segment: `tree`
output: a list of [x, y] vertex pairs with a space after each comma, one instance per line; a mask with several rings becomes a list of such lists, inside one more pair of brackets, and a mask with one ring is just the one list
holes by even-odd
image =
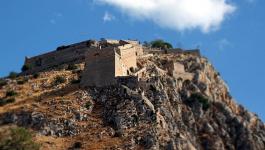
[[18, 73], [14, 72], [10, 72], [9, 75], [10, 80], [11, 79], [15, 79], [18, 75]]
[[152, 48], [157, 48], [166, 49], [170, 49], [174, 47], [170, 44], [171, 43], [166, 42], [163, 40], [155, 40], [150, 43]]

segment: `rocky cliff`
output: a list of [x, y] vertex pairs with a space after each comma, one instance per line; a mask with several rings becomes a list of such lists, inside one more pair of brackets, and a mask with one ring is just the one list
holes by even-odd
[[[190, 150], [226, 150], [265, 150], [265, 127], [262, 121], [254, 114], [248, 111], [242, 106], [235, 103], [226, 85], [218, 73], [206, 58], [195, 55], [177, 53], [179, 54], [159, 54], [138, 58], [138, 67], [144, 69], [139, 78], [132, 77], [120, 78], [116, 86], [100, 88], [92, 87], [81, 89], [78, 84], [78, 79], [82, 72], [82, 63], [76, 70], [70, 70], [63, 67], [40, 73], [40, 77], [28, 76], [20, 76], [14, 79], [5, 79], [8, 84], [1, 87], [0, 94], [2, 100], [7, 97], [6, 93], [11, 90], [17, 93], [15, 102], [0, 106], [0, 121], [1, 127], [15, 125], [25, 127], [36, 132], [35, 140], [41, 144], [41, 149], [74, 149], [77, 142], [80, 149], [147, 149]], [[171, 63], [176, 63], [183, 66], [184, 72], [172, 71]], [[58, 77], [63, 77], [65, 81], [57, 83]], [[27, 79], [27, 83], [19, 84], [19, 80]]]

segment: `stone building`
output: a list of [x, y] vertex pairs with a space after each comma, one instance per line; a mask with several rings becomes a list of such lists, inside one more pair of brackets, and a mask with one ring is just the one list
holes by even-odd
[[30, 58], [26, 58], [25, 65], [30, 66], [30, 69], [24, 72], [27, 74], [45, 70], [65, 64], [78, 63], [85, 63], [85, 68], [82, 76], [81, 83], [82, 87], [91, 86], [103, 86], [112, 85], [116, 83], [116, 78], [118, 77], [127, 76], [131, 75], [137, 66], [136, 64], [136, 60], [138, 56], [143, 55], [143, 49], [138, 41], [122, 40], [113, 40], [103, 39], [99, 41], [90, 40], [75, 44], [67, 46], [62, 46], [57, 48], [57, 50], [41, 55]]
[[[103, 39], [99, 41], [90, 40], [75, 44], [64, 46], [59, 47], [54, 51], [41, 55], [30, 58], [26, 58], [25, 65], [30, 66], [28, 70], [22, 73], [29, 74], [54, 68], [55, 67], [67, 64], [85, 63], [85, 67], [82, 75], [81, 82], [81, 86], [84, 87], [95, 86], [100, 87], [114, 85], [121, 78], [134, 76], [135, 77], [139, 77], [144, 76], [145, 68], [137, 68], [137, 59], [142, 58], [151, 54], [161, 53], [165, 53], [165, 51], [158, 50], [152, 49], [146, 49], [144, 55], [144, 49], [141, 44], [137, 41], [131, 40], [121, 40]], [[194, 75], [190, 73], [185, 72], [184, 66], [182, 64], [175, 62], [170, 62], [167, 67], [167, 71], [161, 69], [157, 67], [157, 70], [163, 73], [167, 72], [173, 76], [180, 78], [184, 80], [188, 79], [191, 80]], [[190, 53], [196, 55], [200, 55], [199, 50], [193, 50], [185, 51], [178, 49], [171, 49], [166, 51], [169, 53], [183, 53], [181, 54]]]
[[128, 43], [123, 43], [125, 41], [122, 41], [122, 44], [118, 46], [113, 47], [109, 46], [108, 47], [94, 50], [93, 52], [91, 51], [87, 54], [86, 61], [85, 69], [82, 76], [81, 82], [81, 86], [85, 87], [88, 86], [96, 86], [100, 87], [103, 86], [112, 85], [116, 83], [116, 78], [119, 77], [128, 76], [132, 74], [136, 67], [137, 69], [136, 60], [137, 56], [136, 55], [136, 49], [132, 44]]

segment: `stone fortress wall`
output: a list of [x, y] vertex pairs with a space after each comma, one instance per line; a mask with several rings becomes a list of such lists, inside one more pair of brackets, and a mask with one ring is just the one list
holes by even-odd
[[98, 49], [94, 50], [87, 53], [85, 69], [82, 75], [81, 84], [83, 86], [101, 86], [110, 85], [114, 83], [115, 81], [114, 77], [115, 77], [115, 52], [113, 48], [104, 48], [100, 50]]
[[57, 50], [44, 54], [37, 56], [29, 58], [26, 57], [25, 61], [25, 65], [26, 65], [30, 66], [30, 70], [29, 70], [25, 73], [30, 73], [40, 71], [63, 64], [75, 63], [79, 63], [84, 62], [86, 57], [87, 51], [89, 51], [96, 48], [91, 47], [91, 41], [85, 41], [83, 42], [67, 46], [62, 46], [57, 48]]
[[[82, 72], [81, 85], [83, 87], [95, 86], [100, 87], [107, 86], [116, 84], [117, 80], [120, 78], [133, 76], [138, 77], [142, 75], [145, 69], [146, 68], [137, 68], [137, 59], [144, 57], [149, 57], [151, 53], [151, 55], [163, 53], [178, 53], [187, 54], [200, 55], [199, 50], [192, 50], [184, 51], [180, 49], [165, 50], [151, 49], [146, 48], [142, 47], [138, 41], [126, 40], [111, 40], [103, 39], [99, 41], [90, 40], [75, 44], [67, 46], [63, 46], [59, 47], [54, 51], [45, 54], [30, 58], [26, 58], [25, 65], [31, 66], [30, 69], [22, 73], [28, 74], [37, 72], [59, 66], [63, 64], [80, 63], [85, 63], [85, 67], [83, 73]], [[168, 65], [168, 70], [170, 74], [177, 77], [190, 79], [194, 76], [185, 72], [184, 66], [175, 62], [173, 62]], [[166, 72], [168, 71], [160, 70]], [[138, 72], [134, 71], [138, 70]]]
[[[64, 64], [79, 63], [85, 62], [86, 58], [89, 53], [99, 49], [103, 49], [105, 47], [115, 47], [125, 45], [131, 45], [128, 41], [118, 40], [108, 40], [104, 39], [100, 41], [96, 41], [90, 40], [74, 44], [71, 45], [58, 47], [57, 49], [48, 53], [33, 57], [29, 58], [27, 57], [26, 56], [24, 65], [30, 66], [30, 70], [29, 70], [24, 73], [32, 73], [44, 70]], [[138, 45], [137, 50], [139, 54], [143, 53], [141, 48]], [[137, 45], [137, 41], [131, 41], [135, 46]]]
[[96, 41], [90, 40], [75, 44], [67, 46], [62, 46], [57, 48], [57, 50], [41, 55], [34, 57], [30, 58], [26, 58], [25, 65], [30, 66], [30, 70], [23, 72], [28, 74], [48, 69], [59, 66], [63, 64], [80, 63], [85, 63], [85, 68], [82, 76], [81, 83], [82, 86], [102, 86], [115, 84], [116, 80], [114, 79], [117, 77], [127, 76], [132, 74], [133, 70], [137, 67], [136, 62], [137, 55], [143, 55], [143, 50], [138, 41], [122, 40], [111, 40], [103, 39], [100, 41]]

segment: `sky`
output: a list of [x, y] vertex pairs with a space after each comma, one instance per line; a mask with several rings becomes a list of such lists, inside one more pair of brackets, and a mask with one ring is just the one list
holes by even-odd
[[265, 56], [265, 0], [155, 0], [50, 0], [0, 0], [0, 76], [4, 77], [11, 71], [19, 72], [26, 56], [30, 57], [51, 51], [62, 45], [70, 44], [90, 39], [110, 38], [117, 39], [137, 39], [141, 41], [150, 41], [156, 39], [163, 39], [170, 42], [176, 47], [180, 47], [185, 49], [200, 48], [203, 56], [207, 57], [214, 66], [220, 73], [222, 77], [228, 85], [232, 96], [234, 97], [237, 103], [241, 104], [251, 111], [257, 114], [263, 120], [265, 120]]

